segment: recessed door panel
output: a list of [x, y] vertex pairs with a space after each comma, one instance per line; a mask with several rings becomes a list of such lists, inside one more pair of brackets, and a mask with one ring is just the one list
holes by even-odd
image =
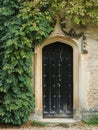
[[72, 117], [73, 115], [73, 48], [70, 46], [66, 44], [58, 42], [54, 43], [53, 43], [44, 47], [42, 51], [43, 63], [42, 62], [43, 71], [42, 75], [43, 79], [43, 117]]

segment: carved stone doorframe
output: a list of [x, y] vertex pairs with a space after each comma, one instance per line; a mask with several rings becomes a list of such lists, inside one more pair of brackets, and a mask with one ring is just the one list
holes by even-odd
[[[36, 46], [35, 49], [35, 112], [36, 114], [41, 116], [42, 118], [43, 114], [43, 110], [42, 97], [42, 51], [43, 47], [44, 47], [50, 44], [55, 42], [59, 42], [69, 45], [73, 48], [73, 110], [74, 112], [78, 110], [79, 110], [79, 52], [78, 48], [77, 43], [76, 43], [71, 39], [65, 36], [61, 35], [57, 35], [59, 34], [51, 36], [40, 46]], [[75, 112], [73, 115], [73, 119], [75, 116]]]

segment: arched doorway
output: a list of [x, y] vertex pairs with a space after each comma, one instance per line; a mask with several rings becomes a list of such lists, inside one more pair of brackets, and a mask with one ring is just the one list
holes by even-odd
[[56, 42], [43, 47], [42, 52], [42, 88], [43, 106], [43, 117], [73, 117], [73, 49], [70, 45], [63, 43], [60, 42]]

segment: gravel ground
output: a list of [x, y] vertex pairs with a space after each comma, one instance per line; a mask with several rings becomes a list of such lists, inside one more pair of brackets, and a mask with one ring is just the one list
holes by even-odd
[[35, 127], [31, 128], [0, 128], [0, 130], [98, 130], [98, 127], [72, 127], [68, 128], [58, 127], [46, 127], [44, 128]]
[[46, 127], [39, 127], [31, 126], [29, 122], [29, 125], [27, 122], [26, 124], [20, 127], [18, 126], [19, 127], [9, 126], [0, 126], [0, 130], [98, 130], [98, 126], [92, 126], [86, 125], [82, 123], [74, 124], [69, 124], [65, 125], [67, 124], [61, 126], [60, 124], [56, 125], [58, 124], [50, 124]]

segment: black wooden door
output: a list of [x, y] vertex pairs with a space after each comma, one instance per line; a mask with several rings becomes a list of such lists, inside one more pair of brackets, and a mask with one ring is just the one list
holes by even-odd
[[66, 44], [58, 42], [54, 43], [53, 43], [44, 47], [42, 51], [43, 57], [43, 64], [42, 62], [43, 70], [43, 75], [42, 73], [43, 81], [43, 117], [72, 117], [73, 113], [73, 51], [72, 47]]

